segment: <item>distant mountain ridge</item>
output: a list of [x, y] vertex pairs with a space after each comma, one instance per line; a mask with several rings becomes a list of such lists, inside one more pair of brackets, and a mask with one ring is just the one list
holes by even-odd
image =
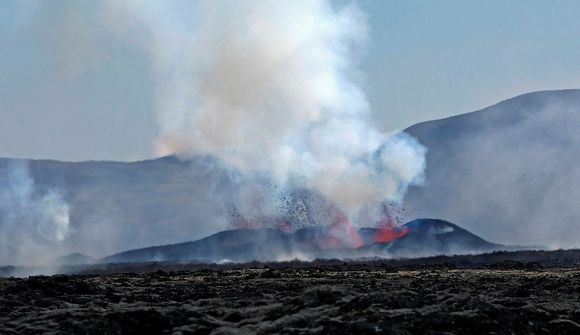
[[458, 222], [471, 231], [502, 243], [519, 244], [540, 244], [555, 247], [576, 247], [580, 238], [580, 207], [576, 205], [580, 193], [580, 134], [580, 90], [567, 90], [534, 92], [515, 97], [478, 111], [438, 120], [419, 123], [405, 130], [416, 138], [429, 149], [427, 157], [426, 184], [420, 187], [412, 187], [407, 194], [404, 201], [408, 218], [425, 217], [441, 217], [454, 222]]
[[[580, 240], [580, 207], [576, 203], [580, 196], [580, 132], [580, 89], [529, 93], [499, 103], [479, 111], [415, 125], [406, 130], [428, 147], [426, 185], [411, 188], [405, 198], [406, 219], [436, 217], [455, 222], [479, 236], [505, 244], [574, 247]], [[30, 160], [29, 164], [35, 187], [40, 191], [58, 187], [71, 209], [71, 235], [59, 246], [58, 255], [76, 252], [99, 257], [126, 250], [195, 240], [230, 228], [233, 197], [239, 185], [239, 178], [214, 158], [197, 156], [189, 161], [170, 156], [157, 159], [134, 162], [93, 161], [72, 163], [49, 160]], [[10, 164], [13, 159], [0, 159], [0, 170]], [[309, 215], [302, 205], [293, 216]]]

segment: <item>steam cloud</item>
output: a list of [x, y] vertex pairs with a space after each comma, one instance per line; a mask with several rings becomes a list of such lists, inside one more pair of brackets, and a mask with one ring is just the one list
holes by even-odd
[[384, 201], [400, 201], [408, 186], [422, 182], [426, 149], [408, 134], [383, 134], [373, 126], [367, 99], [359, 84], [360, 75], [357, 65], [359, 50], [364, 50], [368, 30], [364, 14], [354, 4], [339, 8], [327, 1], [203, 1], [193, 4], [189, 1], [158, 2], [157, 1], [109, 1], [110, 15], [125, 29], [128, 20], [134, 29], [127, 31], [138, 42], [149, 47], [155, 71], [158, 119], [161, 130], [157, 145], [158, 154], [176, 153], [183, 156], [212, 155], [238, 170], [248, 181], [266, 176], [283, 187], [291, 185], [316, 191], [337, 205], [353, 220], [364, 207]]
[[26, 161], [14, 161], [0, 171], [0, 264], [29, 264], [46, 262], [52, 260], [48, 257], [54, 257], [54, 253], [49, 251], [53, 250], [54, 246], [64, 241], [70, 235], [69, 205], [63, 198], [58, 189], [50, 189], [42, 193], [36, 189]]

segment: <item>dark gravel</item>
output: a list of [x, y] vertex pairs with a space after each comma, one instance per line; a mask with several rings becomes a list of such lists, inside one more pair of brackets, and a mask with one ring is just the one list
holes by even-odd
[[276, 333], [291, 334], [526, 334], [580, 334], [580, 268], [542, 268], [506, 262], [479, 269], [455, 269], [444, 266], [419, 269], [394, 269], [390, 267], [356, 265], [297, 267], [255, 267], [185, 271], [73, 276], [32, 277], [27, 279], [8, 278], [0, 279], [0, 333], [135, 334], [157, 333], [190, 334]]

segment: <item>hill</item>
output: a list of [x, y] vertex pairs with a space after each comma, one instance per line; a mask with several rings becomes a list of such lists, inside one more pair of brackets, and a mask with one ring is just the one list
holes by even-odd
[[417, 217], [437, 217], [456, 222], [473, 232], [488, 239], [508, 244], [537, 244], [555, 247], [578, 247], [580, 210], [576, 203], [580, 196], [580, 166], [578, 162], [580, 153], [580, 90], [563, 90], [528, 93], [499, 103], [479, 111], [415, 125], [405, 130], [430, 149], [427, 158], [426, 185], [411, 188], [405, 198], [406, 213], [409, 219]]
[[399, 229], [407, 231], [404, 236], [387, 243], [376, 242], [371, 236], [378, 234], [378, 228], [362, 228], [359, 233], [365, 242], [362, 246], [353, 247], [326, 243], [329, 238], [333, 238], [333, 231], [329, 227], [303, 228], [293, 232], [284, 232], [273, 229], [243, 229], [223, 231], [197, 241], [132, 250], [105, 257], [98, 263], [135, 263], [158, 262], [191, 262], [206, 263], [268, 261], [281, 261], [295, 259], [306, 259], [339, 258], [352, 259], [364, 257], [423, 257], [437, 255], [472, 254], [500, 250], [510, 250], [514, 248], [491, 243], [447, 221], [427, 219], [419, 219], [406, 224]]

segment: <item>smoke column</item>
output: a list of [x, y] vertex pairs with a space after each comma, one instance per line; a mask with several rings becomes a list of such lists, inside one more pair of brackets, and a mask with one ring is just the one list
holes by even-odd
[[49, 189], [41, 195], [36, 189], [26, 161], [15, 161], [0, 170], [0, 264], [38, 264], [50, 261], [54, 254], [54, 246], [64, 241], [70, 234], [69, 206], [57, 189]]
[[160, 135], [156, 144], [159, 155], [176, 153], [182, 156], [209, 155], [217, 157], [249, 179], [265, 176], [273, 179], [277, 185], [295, 185], [318, 192], [338, 206], [352, 221], [364, 206], [385, 201], [400, 201], [408, 185], [422, 183], [426, 149], [408, 134], [383, 134], [374, 127], [367, 99], [359, 84], [361, 74], [357, 68], [360, 51], [365, 49], [368, 31], [365, 15], [354, 5], [339, 7], [327, 1], [260, 1], [163, 1], [109, 1], [108, 6], [110, 18], [134, 40], [149, 49], [154, 67]]

